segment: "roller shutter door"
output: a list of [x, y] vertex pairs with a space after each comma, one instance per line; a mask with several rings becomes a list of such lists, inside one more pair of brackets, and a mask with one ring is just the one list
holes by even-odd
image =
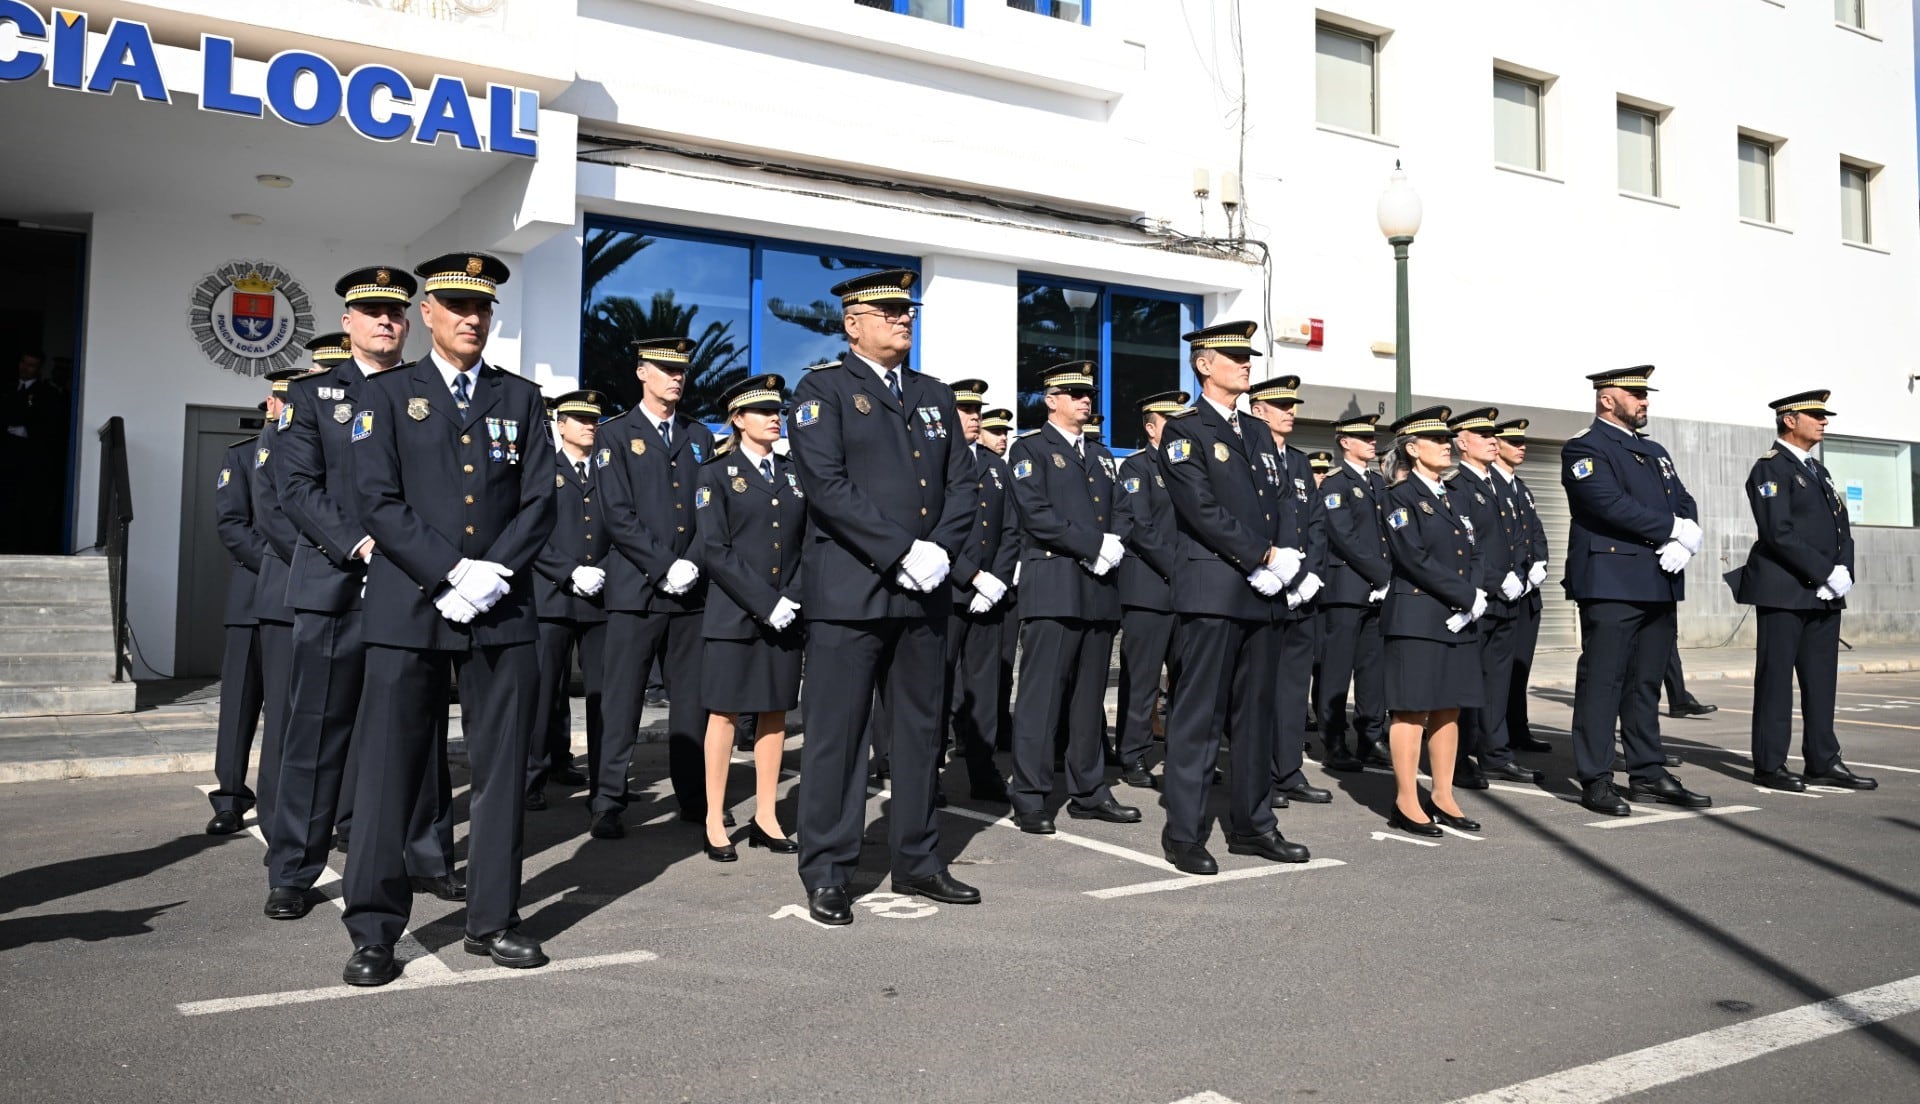
[[1536, 441], [1529, 442], [1527, 462], [1520, 472], [1532, 492], [1548, 544], [1549, 574], [1541, 589], [1543, 601], [1542, 617], [1538, 647], [1544, 648], [1574, 648], [1579, 646], [1577, 606], [1567, 598], [1560, 581], [1563, 577], [1570, 519], [1568, 501], [1560, 479], [1562, 451], [1559, 445]]

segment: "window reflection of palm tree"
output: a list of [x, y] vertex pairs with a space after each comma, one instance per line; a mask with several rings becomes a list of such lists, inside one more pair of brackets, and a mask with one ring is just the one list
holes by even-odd
[[679, 335], [692, 338], [696, 342], [678, 409], [695, 420], [718, 421], [722, 413], [720, 396], [749, 373], [745, 349], [732, 337], [731, 322], [708, 322], [703, 328], [697, 321], [699, 306], [683, 306], [675, 302], [672, 290], [656, 292], [645, 307], [632, 296], [610, 296], [595, 303], [586, 318], [587, 330], [583, 343], [582, 376], [585, 385], [612, 395], [621, 410], [631, 409], [640, 401], [640, 386], [634, 374], [631, 342], [644, 337]]

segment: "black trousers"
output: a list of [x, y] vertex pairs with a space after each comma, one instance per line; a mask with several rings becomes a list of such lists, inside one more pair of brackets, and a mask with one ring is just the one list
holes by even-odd
[[1022, 621], [1020, 698], [1014, 719], [1014, 765], [1010, 799], [1016, 814], [1041, 811], [1051, 796], [1054, 780], [1055, 733], [1064, 720], [1069, 734], [1065, 765], [1068, 799], [1077, 805], [1094, 806], [1113, 799], [1104, 774], [1104, 694], [1115, 632], [1112, 622], [1038, 618]]
[[933, 799], [941, 740], [940, 695], [928, 691], [943, 684], [944, 620], [892, 618], [857, 622], [809, 621], [805, 656], [807, 729], [803, 747], [798, 809], [799, 874], [806, 889], [846, 885], [859, 859], [866, 810], [867, 728], [876, 688], [885, 704], [891, 735], [891, 796], [888, 811], [891, 870], [895, 876], [923, 877], [944, 871], [946, 862], [937, 854], [938, 833]]
[[1153, 721], [1162, 679], [1162, 671], [1169, 659], [1177, 618], [1171, 612], [1128, 607], [1123, 610], [1120, 626], [1120, 648], [1119, 715], [1116, 735], [1119, 757], [1124, 767], [1143, 763], [1151, 750]]
[[[334, 833], [349, 837], [359, 758], [353, 737], [362, 700], [367, 650], [361, 635], [361, 611], [334, 613], [297, 611], [292, 637], [292, 673], [289, 711], [278, 768], [275, 808], [266, 824], [269, 887], [311, 888], [325, 869]], [[409, 818], [405, 852], [408, 875], [437, 878], [452, 873], [455, 866], [450, 775], [446, 755], [446, 715], [443, 703], [437, 715], [428, 771], [424, 772]]]
[[434, 714], [445, 715], [449, 676], [457, 671], [461, 692], [463, 729], [471, 767], [467, 876], [466, 932], [482, 936], [517, 924], [522, 862], [522, 802], [526, 743], [533, 724], [539, 677], [534, 644], [477, 646], [466, 652], [421, 651], [375, 645], [367, 648], [365, 691], [357, 725], [362, 760], [355, 806], [356, 826], [345, 877], [345, 923], [355, 947], [394, 943], [407, 927], [412, 899], [405, 856], [409, 825], [432, 760], [432, 744], [445, 741]]
[[668, 696], [669, 774], [682, 815], [705, 817], [704, 738], [707, 714], [701, 703], [702, 613], [609, 611], [606, 627], [602, 682], [602, 737], [597, 743], [589, 732], [589, 772], [595, 786], [589, 803], [592, 814], [624, 808], [628, 802], [628, 777], [640, 723], [647, 673], [657, 659], [661, 664]]
[[1278, 726], [1272, 749], [1272, 776], [1275, 787], [1288, 788], [1307, 782], [1301, 770], [1305, 745], [1305, 724], [1317, 637], [1316, 616], [1311, 613], [1305, 617], [1280, 622], [1274, 628], [1272, 650], [1279, 668], [1268, 670], [1273, 681], [1275, 718]]
[[1012, 698], [1013, 676], [1018, 646], [1020, 623], [1016, 613], [1018, 588], [1010, 586], [1007, 597], [999, 605], [1006, 612], [1003, 618], [1000, 656], [1002, 696], [1000, 702], [996, 744], [996, 750], [1011, 751], [1012, 731]]
[[1696, 704], [1696, 700], [1687, 689], [1684, 678], [1684, 672], [1676, 644], [1666, 661], [1663, 678], [1664, 688], [1669, 709]]
[[948, 715], [959, 753], [965, 761], [971, 786], [988, 787], [1002, 780], [993, 756], [999, 736], [1000, 713], [1011, 691], [1001, 676], [1002, 635], [1008, 615], [1005, 604], [998, 604], [985, 615], [953, 615], [948, 621], [945, 653], [949, 692]]
[[1514, 761], [1506, 706], [1509, 701], [1513, 671], [1513, 651], [1517, 633], [1516, 618], [1499, 619], [1489, 616], [1479, 621], [1479, 657], [1482, 686], [1481, 700], [1488, 704], [1462, 710], [1462, 750], [1475, 754], [1484, 768], [1499, 768]]
[[1676, 606], [1670, 602], [1650, 603], [1592, 600], [1578, 603], [1583, 648], [1577, 664], [1572, 726], [1572, 740], [1578, 777], [1582, 783], [1611, 778], [1615, 724], [1617, 719], [1627, 767], [1631, 778], [1652, 781], [1666, 776], [1658, 719], [1658, 700], [1662, 671], [1675, 646]]
[[257, 809], [261, 825], [269, 824], [275, 803], [281, 752], [290, 702], [292, 623], [261, 621], [257, 627], [262, 682], [263, 716], [262, 736], [256, 781]]
[[1163, 790], [1167, 821], [1162, 838], [1173, 843], [1204, 844], [1208, 835], [1207, 800], [1223, 731], [1231, 740], [1230, 831], [1241, 836], [1273, 831], [1276, 822], [1269, 804], [1274, 779], [1273, 768], [1277, 732], [1274, 719], [1276, 626], [1268, 623], [1181, 614], [1175, 634]]
[[1842, 613], [1838, 610], [1798, 610], [1759, 606], [1757, 613], [1758, 635], [1752, 733], [1753, 758], [1755, 771], [1783, 771], [1791, 742], [1793, 677], [1797, 676], [1801, 699], [1802, 749], [1806, 773], [1819, 774], [1840, 759], [1840, 749], [1833, 725], [1836, 700], [1837, 658]]
[[1528, 707], [1531, 669], [1536, 651], [1541, 621], [1541, 610], [1526, 603], [1516, 610], [1512, 670], [1509, 678], [1506, 716], [1509, 748], [1518, 740], [1531, 740], [1533, 736], [1530, 726]]
[[208, 796], [215, 811], [232, 811], [243, 814], [254, 806], [257, 797], [246, 781], [250, 756], [263, 706], [262, 668], [256, 625], [226, 625], [221, 672], [221, 696], [218, 715], [215, 764], [216, 788]]
[[1364, 748], [1385, 738], [1384, 671], [1379, 604], [1364, 606], [1329, 606], [1323, 613], [1322, 656], [1315, 708], [1323, 745], [1329, 751], [1346, 748], [1349, 728], [1348, 693], [1350, 683], [1354, 694], [1351, 724], [1357, 747]]
[[603, 745], [603, 656], [607, 622], [539, 621], [538, 658], [540, 681], [535, 734], [529, 741], [525, 788], [529, 794], [543, 789], [550, 771], [573, 765], [569, 688], [570, 657], [577, 647], [585, 689], [586, 728], [590, 747]]

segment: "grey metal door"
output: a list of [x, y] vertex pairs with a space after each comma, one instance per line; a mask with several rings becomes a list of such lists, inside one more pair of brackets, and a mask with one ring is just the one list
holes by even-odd
[[180, 514], [180, 558], [173, 674], [177, 677], [211, 676], [219, 673], [224, 640], [224, 599], [231, 559], [217, 536], [214, 492], [226, 449], [236, 441], [259, 432], [264, 418], [253, 408], [187, 406], [185, 412], [185, 446], [183, 450], [183, 485]]

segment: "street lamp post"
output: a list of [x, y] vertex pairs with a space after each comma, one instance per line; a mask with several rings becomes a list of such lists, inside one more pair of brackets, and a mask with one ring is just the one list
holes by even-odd
[[1397, 161], [1387, 189], [1380, 196], [1377, 207], [1377, 219], [1381, 231], [1394, 250], [1396, 266], [1396, 388], [1395, 392], [1396, 418], [1406, 417], [1411, 408], [1408, 260], [1410, 246], [1421, 225], [1422, 205], [1418, 196], [1407, 182], [1406, 175]]

